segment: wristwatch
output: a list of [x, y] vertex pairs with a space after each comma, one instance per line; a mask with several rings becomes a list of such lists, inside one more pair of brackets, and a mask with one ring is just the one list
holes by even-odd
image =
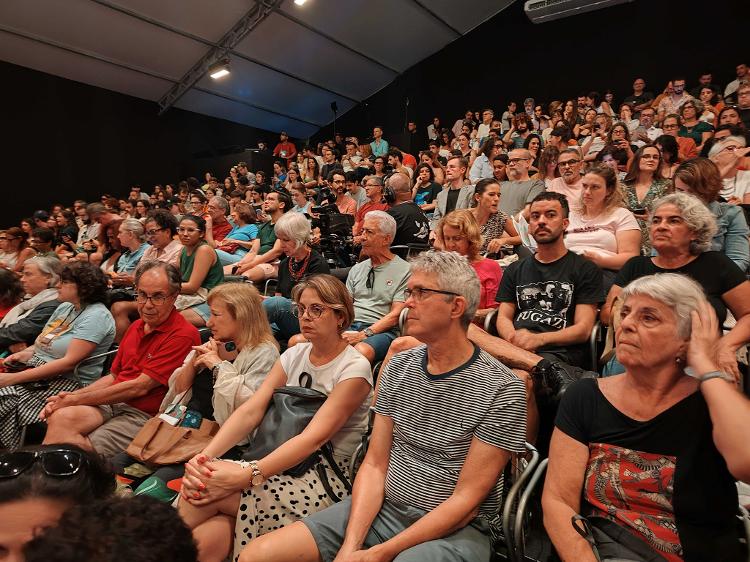
[[258, 465], [258, 460], [251, 460], [248, 464], [252, 472], [250, 482], [251, 486], [255, 487], [263, 483], [265, 479], [263, 474]]
[[735, 382], [735, 378], [731, 375], [718, 370], [709, 372], [701, 375], [697, 374], [691, 367], [687, 367], [684, 371], [687, 375], [698, 380], [700, 384], [701, 383], [714, 378], [720, 378], [728, 382], [733, 383]]
[[375, 333], [370, 327], [363, 329], [363, 332], [367, 338], [371, 337], [376, 334]]
[[212, 375], [213, 383], [215, 384], [220, 371], [221, 363], [219, 363], [212, 367], [211, 371]]

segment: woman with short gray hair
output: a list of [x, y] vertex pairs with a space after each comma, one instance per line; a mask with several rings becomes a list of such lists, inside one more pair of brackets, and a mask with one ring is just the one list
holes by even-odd
[[[615, 329], [619, 323], [616, 303], [624, 287], [634, 280], [644, 276], [659, 273], [681, 273], [695, 280], [704, 290], [719, 319], [720, 324], [724, 324], [728, 309], [737, 321], [736, 325], [719, 340], [719, 359], [721, 368], [738, 376], [736, 352], [739, 347], [750, 340], [750, 282], [746, 281], [745, 274], [724, 253], [710, 250], [712, 238], [716, 230], [713, 214], [695, 197], [682, 193], [675, 193], [655, 201], [650, 223], [650, 239], [657, 256], [637, 256], [626, 262], [616, 277], [601, 313], [601, 320]], [[609, 375], [622, 371], [613, 361], [608, 367]]]
[[307, 218], [299, 213], [286, 213], [275, 224], [274, 231], [283, 251], [286, 256], [280, 263], [275, 296], [264, 299], [263, 305], [275, 336], [280, 341], [286, 341], [300, 331], [299, 321], [292, 313], [292, 291], [295, 286], [309, 276], [320, 273], [329, 273], [329, 267], [325, 258], [310, 246], [311, 226]]
[[[561, 559], [642, 560], [709, 560], [738, 561], [743, 559], [735, 520], [738, 498], [735, 481], [750, 478], [750, 457], [746, 435], [750, 420], [750, 402], [736, 387], [735, 378], [716, 361], [714, 350], [720, 343], [720, 324], [700, 285], [682, 274], [666, 273], [639, 277], [622, 290], [621, 324], [616, 333], [618, 359], [625, 367], [623, 375], [579, 380], [568, 387], [560, 403], [551, 442], [548, 467], [542, 501], [545, 527]], [[678, 220], [673, 230], [686, 227]]]
[[28, 345], [32, 345], [59, 304], [58, 297], [58, 288], [62, 264], [58, 258], [50, 256], [36, 256], [25, 261], [23, 265], [21, 280], [26, 295], [23, 301], [12, 308], [0, 322], [0, 350], [17, 351]]

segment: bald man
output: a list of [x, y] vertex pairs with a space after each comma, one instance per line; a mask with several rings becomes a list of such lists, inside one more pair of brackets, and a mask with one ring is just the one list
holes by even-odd
[[395, 173], [387, 180], [387, 186], [393, 190], [395, 197], [394, 203], [387, 212], [396, 220], [397, 226], [396, 234], [392, 245], [418, 244], [427, 245], [429, 234], [429, 221], [420, 207], [413, 202], [413, 198], [410, 179], [404, 173]]

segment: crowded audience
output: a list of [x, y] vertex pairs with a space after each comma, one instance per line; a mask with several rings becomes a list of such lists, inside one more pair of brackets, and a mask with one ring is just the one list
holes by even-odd
[[[740, 502], [736, 485], [750, 479], [750, 452], [744, 434], [750, 403], [745, 396], [750, 325], [750, 151], [749, 145], [750, 75], [744, 63], [724, 89], [707, 72], [694, 80], [674, 75], [656, 96], [639, 76], [626, 97], [607, 90], [541, 103], [533, 98], [408, 124], [403, 136], [376, 125], [367, 138], [342, 135], [304, 146], [281, 131], [266, 169], [253, 170], [246, 162], [147, 190], [135, 185], [125, 192], [41, 208], [0, 231], [0, 509], [0, 550], [28, 560], [95, 554], [126, 536], [136, 558], [214, 561], [490, 560], [499, 536], [506, 482], [532, 445], [550, 460], [541, 495], [544, 532], [563, 560], [740, 560], [743, 549], [734, 520]], [[159, 539], [148, 524], [174, 530], [176, 552], [143, 546]]]

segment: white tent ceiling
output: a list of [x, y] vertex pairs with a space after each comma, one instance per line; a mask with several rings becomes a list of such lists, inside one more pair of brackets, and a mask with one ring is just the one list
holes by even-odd
[[[331, 101], [338, 104], [339, 116], [391, 82], [395, 77], [506, 8], [514, 0], [309, 0], [301, 7], [290, 0], [258, 0], [274, 8], [230, 50], [232, 74], [218, 81], [205, 76], [175, 102], [176, 107], [272, 131], [286, 130], [294, 137], [306, 138], [333, 120]], [[253, 0], [1, 0], [0, 5], [0, 60], [141, 98], [159, 102], [250, 11], [259, 8]]]

